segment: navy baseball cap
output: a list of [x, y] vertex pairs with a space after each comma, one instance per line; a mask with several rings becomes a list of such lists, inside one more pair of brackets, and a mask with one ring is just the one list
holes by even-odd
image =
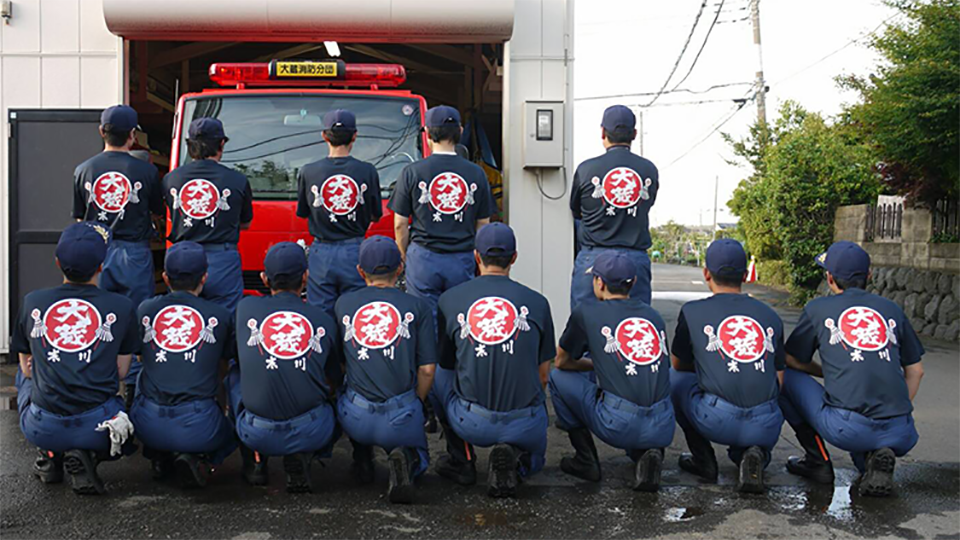
[[264, 260], [264, 269], [268, 279], [274, 279], [280, 276], [289, 276], [302, 275], [307, 269], [307, 261], [304, 249], [298, 244], [291, 242], [281, 242], [271, 247], [268, 251]]
[[110, 229], [98, 223], [85, 221], [73, 224], [64, 229], [57, 245], [55, 253], [61, 269], [65, 272], [73, 272], [84, 275], [93, 274], [104, 261], [111, 236]]
[[352, 131], [356, 131], [356, 116], [351, 112], [344, 109], [337, 109], [327, 112], [324, 116], [322, 130]]
[[723, 277], [740, 277], [747, 271], [747, 260], [745, 251], [742, 245], [738, 241], [727, 238], [721, 238], [712, 242], [707, 249], [705, 258], [706, 266], [711, 274]]
[[606, 285], [622, 286], [632, 285], [638, 274], [637, 267], [633, 260], [624, 253], [612, 250], [607, 250], [598, 255], [593, 266], [589, 271], [592, 274], [601, 278]]
[[111, 125], [112, 131], [119, 132], [128, 132], [138, 127], [138, 114], [133, 108], [122, 104], [109, 107], [102, 112], [100, 122], [100, 126]]
[[488, 256], [498, 256], [513, 255], [516, 251], [516, 238], [514, 232], [511, 227], [501, 222], [495, 222], [484, 226], [477, 232], [475, 243], [476, 249], [481, 255]]
[[195, 140], [201, 139], [206, 140], [216, 140], [227, 139], [221, 121], [215, 118], [204, 117], [193, 120], [190, 125], [188, 131], [188, 139]]
[[625, 106], [621, 105], [613, 105], [605, 110], [603, 116], [601, 126], [608, 131], [627, 130], [631, 131], [635, 129], [636, 123], [636, 118], [632, 110]]
[[866, 278], [869, 272], [870, 264], [870, 255], [856, 243], [845, 241], [840, 241], [834, 243], [823, 253], [816, 258], [817, 264], [828, 271], [835, 278], [846, 280], [858, 278]]
[[363, 241], [359, 249], [359, 265], [363, 271], [369, 274], [375, 275], [391, 273], [397, 269], [401, 262], [401, 257], [399, 249], [394, 240], [384, 236], [377, 235], [369, 238]]
[[425, 125], [427, 128], [438, 127], [448, 124], [453, 124], [460, 125], [461, 119], [458, 110], [452, 107], [444, 105], [440, 105], [427, 110], [425, 117]]
[[184, 241], [173, 244], [166, 252], [165, 259], [165, 271], [167, 275], [171, 280], [194, 277], [202, 275], [207, 271], [208, 265], [205, 251], [201, 245], [197, 243], [188, 241]]

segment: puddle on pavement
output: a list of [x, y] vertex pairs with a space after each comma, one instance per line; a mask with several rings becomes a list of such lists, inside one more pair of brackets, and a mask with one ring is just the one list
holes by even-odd
[[484, 511], [480, 512], [472, 512], [458, 516], [456, 520], [460, 523], [480, 528], [503, 526], [510, 526], [514, 527], [524, 523], [529, 518], [533, 516], [530, 514], [508, 514], [504, 512], [496, 511]]
[[668, 508], [663, 517], [664, 521], [669, 523], [688, 522], [704, 514], [704, 510], [699, 507], [690, 507], [684, 508], [680, 507]]

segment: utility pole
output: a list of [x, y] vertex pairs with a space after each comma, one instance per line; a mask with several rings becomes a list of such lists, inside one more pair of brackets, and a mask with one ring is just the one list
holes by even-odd
[[717, 215], [718, 193], [718, 188], [719, 178], [717, 174], [715, 177], [715, 192], [713, 214], [713, 225], [712, 238], [716, 239], [717, 233]]
[[756, 83], [757, 92], [756, 97], [758, 120], [761, 124], [766, 124], [766, 115], [765, 94], [767, 90], [763, 72], [763, 67], [760, 26], [759, 5], [759, 0], [750, 0], [751, 19], [753, 28], [753, 38], [757, 53], [758, 67], [756, 74]]
[[638, 118], [639, 128], [638, 132], [639, 140], [639, 153], [642, 157], [644, 154], [644, 142], [643, 119], [643, 110], [638, 111]]

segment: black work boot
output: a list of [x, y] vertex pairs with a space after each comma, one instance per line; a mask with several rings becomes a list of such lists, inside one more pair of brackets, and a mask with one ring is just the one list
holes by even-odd
[[313, 453], [297, 453], [287, 455], [283, 457], [283, 465], [286, 476], [286, 489], [288, 493], [308, 493], [313, 491], [313, 487], [311, 473], [311, 464], [313, 457]]
[[426, 433], [436, 433], [440, 431], [440, 425], [436, 414], [433, 407], [430, 399], [423, 401], [424, 427]]
[[868, 453], [866, 457], [866, 470], [859, 482], [859, 491], [862, 496], [881, 497], [888, 497], [893, 491], [893, 483], [896, 458], [894, 452], [889, 448], [883, 448]]
[[[129, 384], [125, 384], [124, 390], [124, 394], [123, 398], [124, 402], [125, 410], [129, 412], [132, 407], [136, 393], [136, 384], [131, 384], [127, 383]], [[133, 359], [136, 361], [136, 358]]]
[[640, 456], [635, 465], [633, 491], [654, 492], [659, 490], [662, 468], [663, 457], [664, 453], [663, 449], [648, 449]]
[[591, 482], [599, 482], [601, 478], [601, 468], [597, 452], [591, 432], [585, 427], [568, 430], [568, 435], [575, 452], [574, 457], [565, 457], [561, 459], [561, 470], [566, 473]]
[[96, 470], [97, 465], [97, 461], [92, 452], [85, 450], [68, 450], [64, 455], [63, 462], [65, 471], [70, 475], [72, 488], [75, 493], [83, 495], [93, 495], [106, 493], [105, 487]]
[[751, 446], [744, 452], [740, 462], [738, 479], [737, 484], [737, 491], [743, 493], [763, 493], [765, 488], [763, 476], [764, 470], [764, 454], [762, 449], [757, 446]]
[[688, 447], [692, 453], [682, 453], [679, 459], [679, 467], [683, 470], [700, 477], [711, 483], [716, 483], [718, 476], [718, 466], [715, 453], [711, 442], [693, 430], [684, 430], [684, 431]]
[[268, 462], [266, 456], [263, 456], [244, 445], [240, 445], [240, 451], [243, 463], [242, 470], [242, 476], [250, 485], [259, 486], [267, 485], [269, 480]]
[[35, 461], [34, 468], [34, 473], [44, 484], [55, 484], [60, 483], [64, 480], [63, 461], [63, 454], [41, 449], [38, 449], [38, 455]]
[[519, 481], [518, 474], [518, 456], [515, 448], [507, 444], [499, 444], [494, 446], [489, 456], [488, 477], [488, 495], [495, 498], [515, 497]]
[[787, 461], [786, 468], [792, 474], [806, 478], [821, 484], [833, 485], [835, 478], [833, 466], [822, 440], [813, 428], [808, 425], [802, 425], [794, 428], [797, 439], [806, 454], [802, 457], [790, 456]]
[[455, 482], [460, 485], [469, 486], [476, 484], [477, 476], [475, 463], [471, 461], [461, 461], [448, 454], [439, 456], [435, 469], [438, 475], [442, 477]]
[[200, 488], [206, 486], [209, 469], [202, 462], [199, 456], [195, 454], [178, 453], [175, 456], [172, 463], [181, 487], [186, 488]]
[[393, 449], [388, 456], [389, 470], [389, 478], [388, 497], [391, 503], [399, 503], [408, 504], [413, 502], [415, 488], [413, 480], [413, 472], [419, 465], [419, 455], [415, 450], [408, 448], [398, 448]]
[[373, 447], [359, 444], [351, 439], [353, 446], [353, 459], [352, 468], [355, 475], [362, 484], [369, 484], [375, 481], [374, 451]]

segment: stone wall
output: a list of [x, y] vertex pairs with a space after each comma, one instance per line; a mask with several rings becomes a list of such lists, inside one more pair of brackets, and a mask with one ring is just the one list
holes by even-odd
[[960, 336], [960, 275], [942, 272], [902, 267], [881, 267], [873, 266], [873, 276], [867, 291], [889, 298], [902, 308], [917, 333], [926, 336], [953, 341], [957, 341]]

